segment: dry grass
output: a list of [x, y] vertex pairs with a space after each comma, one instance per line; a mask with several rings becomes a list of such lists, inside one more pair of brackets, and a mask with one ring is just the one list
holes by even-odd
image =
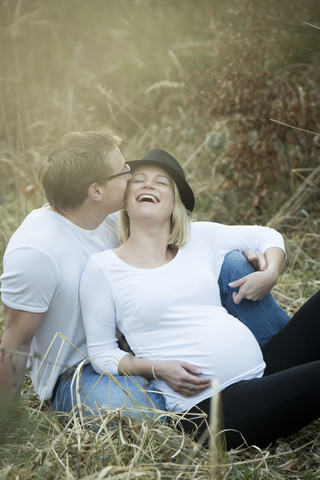
[[227, 452], [205, 449], [197, 444], [189, 437], [180, 433], [173, 426], [164, 425], [156, 419], [147, 422], [122, 416], [121, 410], [116, 412], [106, 412], [94, 417], [87, 417], [82, 421], [73, 416], [59, 416], [38, 405], [34, 395], [25, 393], [18, 412], [5, 431], [2, 427], [0, 441], [0, 478], [8, 480], [19, 479], [79, 479], [83, 480], [104, 479], [132, 479], [136, 478], [157, 479], [273, 479], [317, 479], [320, 472], [320, 453], [319, 420], [297, 434], [279, 441], [267, 448], [245, 447]]

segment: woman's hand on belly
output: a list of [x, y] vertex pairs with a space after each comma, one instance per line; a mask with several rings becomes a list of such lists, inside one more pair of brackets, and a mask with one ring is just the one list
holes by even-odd
[[197, 394], [208, 388], [211, 384], [211, 379], [200, 377], [201, 373], [202, 373], [200, 369], [184, 361], [172, 360], [157, 360], [154, 364], [154, 368], [157, 379], [165, 381], [169, 387], [173, 389], [176, 392], [187, 397]]

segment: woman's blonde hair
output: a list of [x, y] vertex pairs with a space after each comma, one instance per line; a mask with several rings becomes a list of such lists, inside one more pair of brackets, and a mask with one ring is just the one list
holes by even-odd
[[[187, 242], [189, 238], [190, 232], [191, 213], [185, 208], [181, 200], [178, 188], [172, 179], [174, 191], [174, 203], [171, 224], [171, 231], [168, 240], [168, 245], [178, 248], [183, 247]], [[126, 210], [121, 210], [118, 221], [118, 234], [120, 242], [121, 243], [125, 242], [130, 236], [130, 220]]]

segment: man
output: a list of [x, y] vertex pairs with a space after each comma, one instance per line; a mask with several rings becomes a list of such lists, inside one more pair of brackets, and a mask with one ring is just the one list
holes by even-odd
[[[35, 388], [41, 400], [50, 402], [55, 410], [68, 411], [85, 408], [85, 413], [93, 413], [98, 407], [113, 408], [122, 407], [127, 414], [138, 415], [142, 412], [150, 416], [155, 409], [165, 410], [162, 395], [150, 388], [147, 380], [139, 377], [113, 377], [106, 372], [100, 376], [93, 370], [86, 356], [86, 341], [82, 321], [78, 293], [79, 282], [89, 254], [109, 248], [115, 248], [118, 244], [114, 213], [122, 208], [126, 186], [130, 176], [130, 168], [126, 165], [119, 149], [120, 139], [109, 131], [87, 131], [67, 134], [54, 146], [40, 172], [40, 179], [49, 203], [44, 207], [30, 213], [11, 238], [4, 257], [4, 272], [1, 278], [1, 292], [6, 315], [6, 325], [0, 348], [0, 390], [2, 404], [9, 405], [19, 394], [27, 365]], [[259, 308], [265, 308], [269, 311], [270, 323], [265, 321], [266, 331], [261, 334], [262, 342], [278, 331], [288, 318], [269, 294], [260, 302], [251, 302], [245, 298], [257, 300], [263, 295], [258, 295], [245, 279], [251, 270], [243, 270], [242, 261], [230, 258], [223, 266], [220, 284], [226, 307], [253, 329], [258, 338], [260, 333]], [[232, 280], [238, 280], [232, 287], [240, 287], [239, 293], [233, 293], [227, 284]], [[254, 257], [258, 263], [264, 260]]]

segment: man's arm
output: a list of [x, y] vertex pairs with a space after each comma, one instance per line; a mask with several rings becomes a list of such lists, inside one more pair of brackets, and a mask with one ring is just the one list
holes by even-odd
[[4, 333], [0, 346], [0, 397], [1, 407], [10, 407], [12, 403], [20, 393], [25, 373], [26, 364], [31, 342], [43, 319], [45, 313], [34, 313], [13, 309], [5, 305], [6, 321]]
[[258, 251], [254, 250], [248, 250], [243, 254], [246, 259], [252, 266], [256, 271], [263, 271], [267, 268], [267, 264], [266, 259], [264, 255]]

